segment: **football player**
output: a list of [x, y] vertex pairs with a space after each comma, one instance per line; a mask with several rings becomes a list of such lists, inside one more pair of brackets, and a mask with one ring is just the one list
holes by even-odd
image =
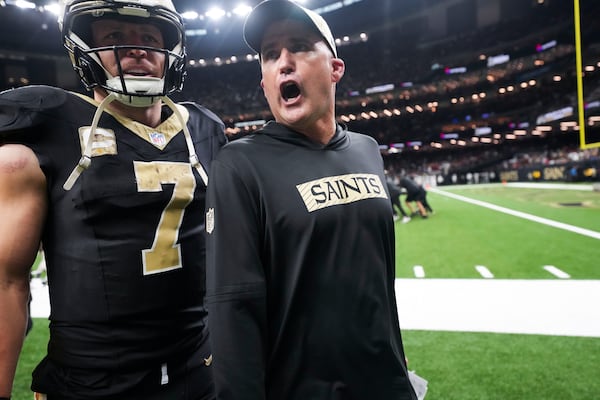
[[[424, 187], [408, 176], [404, 176], [400, 178], [400, 185], [406, 192], [405, 204], [406, 204], [410, 211], [411, 215], [420, 214], [422, 218], [428, 218], [428, 214], [434, 212], [427, 200], [427, 192]], [[415, 202], [418, 210], [414, 212], [410, 202]]]
[[41, 242], [45, 252], [51, 309], [48, 353], [33, 372], [32, 388], [38, 399], [157, 399], [213, 399], [214, 391], [210, 369], [211, 359], [203, 298], [205, 290], [204, 209], [208, 165], [226, 140], [223, 123], [212, 112], [194, 103], [175, 104], [167, 95], [181, 89], [185, 73], [185, 38], [182, 20], [170, 0], [68, 0], [59, 21], [63, 40], [75, 70], [92, 97], [45, 86], [29, 86], [0, 93], [0, 298], [0, 398], [9, 398], [27, 321], [29, 271]]

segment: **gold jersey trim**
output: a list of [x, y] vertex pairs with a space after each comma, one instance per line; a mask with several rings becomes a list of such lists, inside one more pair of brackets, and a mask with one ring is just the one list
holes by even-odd
[[[122, 125], [144, 140], [161, 150], [165, 148], [173, 137], [183, 130], [182, 122], [177, 117], [174, 113], [168, 118], [156, 127], [150, 127], [141, 123], [120, 115], [108, 109], [103, 110], [113, 117]], [[189, 119], [189, 112], [183, 105], [174, 104], [181, 113], [184, 125]], [[77, 93], [73, 93], [89, 103], [97, 107], [99, 103], [88, 96]], [[155, 139], [159, 136], [160, 140]]]

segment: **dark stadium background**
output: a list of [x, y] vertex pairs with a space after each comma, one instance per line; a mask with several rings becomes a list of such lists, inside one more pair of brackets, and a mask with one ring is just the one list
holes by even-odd
[[[436, 184], [530, 180], [598, 181], [598, 153], [600, 96], [600, 34], [600, 1], [579, 0], [586, 129], [583, 137], [578, 129], [578, 114], [574, 1], [557, 0], [307, 0], [305, 5], [322, 13], [340, 40], [339, 51], [347, 66], [346, 75], [338, 86], [337, 115], [350, 129], [370, 134], [380, 143], [387, 167], [393, 174], [411, 174], [428, 177]], [[188, 61], [188, 74], [183, 92], [173, 95], [176, 100], [191, 99], [207, 106], [224, 120], [232, 140], [255, 129], [271, 117], [259, 86], [259, 66], [255, 60], [247, 61], [249, 51], [242, 39], [243, 18], [227, 14], [219, 21], [202, 18], [186, 20]], [[37, 8], [24, 10], [15, 6], [16, 0], [0, 0], [0, 90], [27, 84], [48, 84], [83, 92], [62, 46], [55, 15], [41, 10], [48, 0], [34, 0]], [[180, 12], [193, 10], [202, 15], [215, 5], [231, 11], [239, 1], [209, 1], [173, 0]], [[255, 6], [260, 1], [252, 0], [246, 5]]]

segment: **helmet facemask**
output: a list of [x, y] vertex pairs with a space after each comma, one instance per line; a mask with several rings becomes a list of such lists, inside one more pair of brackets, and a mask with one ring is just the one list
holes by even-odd
[[[161, 97], [182, 89], [185, 73], [185, 35], [182, 21], [169, 0], [145, 0], [134, 3], [117, 0], [90, 1], [86, 0], [71, 0], [66, 6], [64, 16], [60, 23], [63, 35], [63, 42], [68, 50], [72, 63], [82, 82], [88, 90], [98, 87], [117, 94], [116, 100], [128, 105], [139, 107], [146, 107], [159, 101]], [[142, 46], [126, 46], [94, 47], [90, 27], [92, 22], [99, 18], [123, 19], [126, 21], [141, 24], [149, 23], [158, 26], [163, 36], [165, 49]], [[164, 54], [164, 69], [162, 77], [125, 76], [122, 69], [120, 52], [135, 49]], [[118, 75], [112, 76], [104, 67], [99, 56], [99, 51], [112, 51], [118, 66]]]

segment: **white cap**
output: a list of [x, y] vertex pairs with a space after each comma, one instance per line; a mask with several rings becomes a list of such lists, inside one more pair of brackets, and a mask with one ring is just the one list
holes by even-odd
[[320, 15], [289, 0], [265, 0], [256, 6], [247, 17], [244, 27], [244, 38], [249, 47], [260, 54], [261, 45], [264, 33], [270, 24], [276, 21], [286, 19], [295, 19], [306, 23], [318, 32], [327, 44], [335, 57], [337, 57], [337, 50], [333, 36], [327, 23]]

